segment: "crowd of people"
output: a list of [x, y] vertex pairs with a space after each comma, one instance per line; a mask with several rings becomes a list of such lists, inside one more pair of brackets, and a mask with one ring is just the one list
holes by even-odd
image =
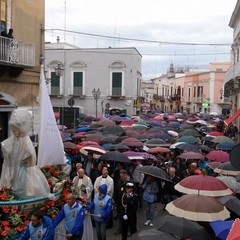
[[[208, 163], [210, 162], [205, 156], [210, 150], [216, 149], [216, 144], [206, 139], [206, 133], [199, 132], [198, 141], [191, 144], [197, 148], [205, 144], [206, 148], [199, 148], [203, 158], [199, 159], [185, 159], [180, 157], [184, 150], [177, 148], [172, 148], [171, 151], [164, 153], [155, 153], [153, 159], [149, 153], [148, 159], [133, 159], [129, 163], [118, 161], [107, 161], [98, 159], [94, 153], [90, 151], [86, 154], [81, 153], [78, 149], [65, 148], [67, 161], [71, 167], [68, 173], [72, 184], [71, 191], [66, 198], [66, 202], [53, 222], [43, 216], [38, 211], [33, 211], [31, 221], [21, 236], [20, 240], [30, 239], [42, 239], [49, 240], [53, 239], [54, 230], [64, 218], [65, 220], [65, 233], [61, 233], [68, 239], [76, 240], [83, 238], [84, 231], [90, 226], [85, 226], [84, 219], [88, 216], [92, 218], [92, 223], [96, 230], [96, 235], [98, 240], [107, 240], [107, 229], [113, 226], [113, 219], [117, 220], [114, 224], [117, 224], [115, 235], [121, 234], [123, 240], [125, 240], [137, 232], [137, 212], [145, 213], [145, 220], [144, 225], [151, 228], [154, 227], [154, 218], [157, 205], [160, 203], [165, 205], [183, 195], [173, 187], [183, 179], [189, 176], [201, 174], [215, 176], [215, 173]], [[150, 174], [144, 174], [139, 171], [142, 167], [147, 165], [154, 166], [163, 169], [169, 177], [169, 181], [164, 181]], [[238, 131], [236, 127], [230, 125], [226, 130], [222, 129], [222, 134], [232, 139]], [[144, 152], [143, 146], [139, 147], [128, 146], [128, 150], [139, 152]], [[79, 138], [75, 138], [77, 145], [84, 141], [84, 137]], [[217, 124], [212, 124], [212, 131], [217, 131]], [[177, 131], [175, 132], [180, 132], [180, 124]], [[123, 152], [127, 150], [117, 150]], [[190, 125], [196, 126], [196, 125], [188, 123]]]

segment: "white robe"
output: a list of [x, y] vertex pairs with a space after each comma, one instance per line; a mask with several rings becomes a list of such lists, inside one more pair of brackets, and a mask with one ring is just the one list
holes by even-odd
[[28, 135], [22, 137], [18, 137], [12, 136], [5, 140], [1, 143], [4, 160], [3, 164], [2, 173], [0, 181], [0, 187], [7, 186], [13, 188], [13, 193], [17, 195], [21, 199], [25, 199], [37, 197], [49, 197], [50, 189], [47, 180], [45, 176], [42, 172], [36, 165], [36, 155], [34, 147]]

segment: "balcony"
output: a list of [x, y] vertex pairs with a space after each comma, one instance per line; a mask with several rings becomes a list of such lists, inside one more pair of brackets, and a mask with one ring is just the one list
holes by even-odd
[[175, 94], [173, 95], [171, 95], [167, 97], [168, 101], [172, 102], [176, 102], [174, 101], [178, 102], [181, 101], [181, 97], [179, 95]]
[[111, 91], [108, 97], [110, 99], [116, 98], [119, 99], [124, 99], [125, 97], [125, 92], [123, 88], [119, 87], [111, 87], [113, 88], [109, 91]]
[[194, 102], [197, 104], [202, 104], [203, 100], [203, 97], [194, 97]]
[[54, 97], [59, 96], [61, 95], [60, 92], [60, 87], [53, 87], [52, 85], [50, 95], [52, 96], [56, 96]]
[[0, 65], [10, 66], [11, 67], [24, 69], [27, 68], [31, 68], [35, 67], [35, 46], [32, 44], [30, 44], [18, 41], [16, 39], [12, 39], [0, 36]]
[[81, 98], [85, 98], [85, 95], [83, 89], [84, 91], [83, 87], [74, 87], [73, 90], [72, 96]]

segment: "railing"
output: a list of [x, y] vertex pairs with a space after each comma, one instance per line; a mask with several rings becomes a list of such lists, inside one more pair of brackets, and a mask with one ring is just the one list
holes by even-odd
[[51, 87], [51, 91], [50, 95], [57, 96], [61, 95], [60, 94], [60, 87]]
[[74, 87], [73, 90], [73, 95], [76, 96], [82, 96], [83, 94], [83, 88], [81, 87]]
[[29, 44], [18, 41], [16, 39], [12, 39], [0, 36], [0, 64], [4, 63], [8, 65], [13, 64], [16, 66], [33, 67], [35, 66], [35, 47], [33, 44]]

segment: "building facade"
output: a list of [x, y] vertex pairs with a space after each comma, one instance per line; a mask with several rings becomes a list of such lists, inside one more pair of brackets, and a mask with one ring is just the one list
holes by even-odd
[[[104, 115], [109, 108], [117, 108], [126, 109], [128, 115], [135, 114], [136, 110], [134, 102], [140, 94], [142, 76], [141, 71], [142, 57], [136, 48], [96, 48], [86, 49], [73, 47], [60, 42], [53, 44], [48, 42], [45, 46], [45, 64], [46, 78], [50, 80], [48, 86], [52, 104], [56, 113], [61, 108], [73, 107], [79, 109], [79, 111], [87, 115]], [[63, 72], [58, 76], [56, 74], [56, 69], [59, 65]], [[93, 94], [99, 89], [98, 96]]]
[[223, 82], [224, 76], [230, 65], [230, 63], [225, 62], [221, 63], [209, 63], [209, 71], [197, 71], [197, 72], [189, 70], [183, 73], [179, 71], [175, 72], [173, 64], [171, 64], [169, 73], [163, 75], [155, 80], [155, 91], [154, 98], [156, 105], [160, 106], [160, 109], [165, 112], [187, 112], [191, 113], [200, 112], [210, 113], [212, 112], [222, 114], [224, 108], [229, 108], [231, 104], [230, 102], [223, 102], [222, 94], [223, 88]]
[[[42, 30], [44, 26], [44, 0], [35, 1], [27, 0], [22, 1], [6, 0], [0, 0], [0, 7], [1, 32], [0, 41], [0, 141], [8, 137], [8, 119], [13, 109], [20, 107], [34, 108], [37, 104], [37, 100], [39, 93], [39, 84], [40, 58], [43, 54], [44, 40], [44, 31]], [[11, 27], [13, 30], [13, 39], [5, 35]]]
[[240, 111], [240, 54], [239, 56], [240, 48], [240, 1], [238, 0], [235, 7], [230, 20], [229, 25], [233, 30], [233, 42], [231, 48], [231, 66], [227, 72], [224, 79], [225, 86], [224, 87], [224, 99], [228, 99], [232, 102], [231, 115], [233, 115], [232, 122], [237, 125], [238, 129], [240, 128], [240, 117], [239, 119]]

